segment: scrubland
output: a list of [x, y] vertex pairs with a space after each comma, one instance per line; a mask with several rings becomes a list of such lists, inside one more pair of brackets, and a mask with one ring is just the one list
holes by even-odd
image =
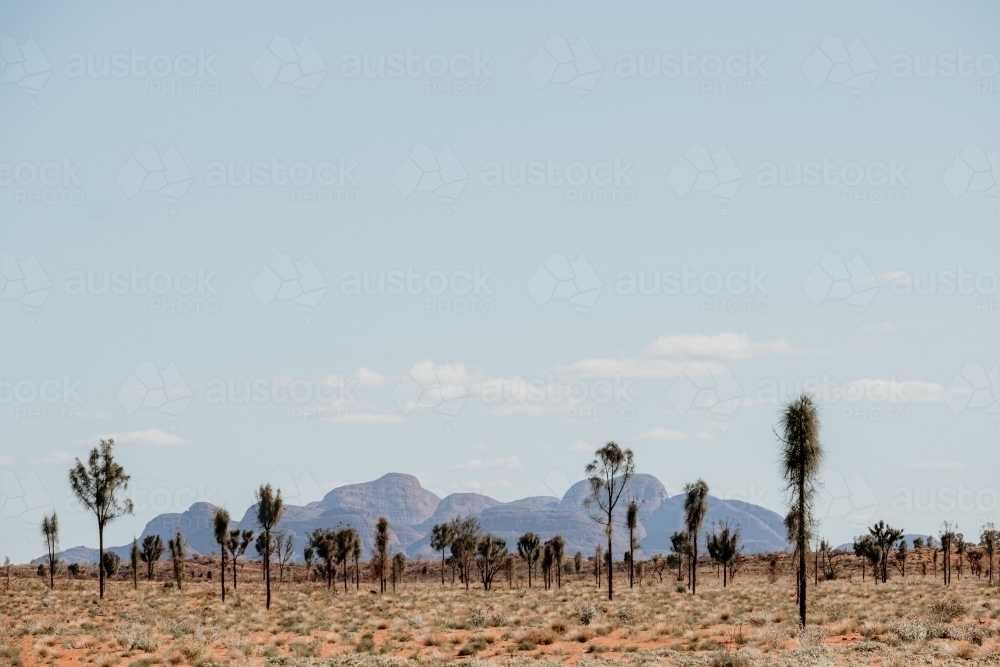
[[493, 591], [449, 581], [442, 587], [435, 564], [412, 563], [403, 582], [385, 594], [372, 593], [369, 581], [327, 588], [324, 582], [306, 581], [301, 567], [285, 574], [285, 581], [275, 585], [272, 610], [264, 610], [261, 576], [247, 566], [237, 589], [221, 602], [217, 568], [208, 580], [211, 561], [189, 563], [181, 590], [173, 582], [140, 580], [138, 590], [120, 576], [111, 581], [104, 601], [98, 598], [96, 580], [86, 571], [75, 579], [62, 572], [53, 591], [31, 568], [16, 568], [8, 583], [0, 573], [0, 667], [155, 667], [370, 665], [437, 664], [459, 662], [502, 664], [609, 663], [680, 665], [968, 665], [1000, 663], [1000, 590], [985, 577], [967, 575], [945, 587], [931, 570], [894, 576], [884, 584], [862, 579], [859, 568], [809, 588], [809, 623], [799, 630], [790, 566], [769, 574], [765, 559], [751, 560], [727, 588], [707, 564], [700, 569], [697, 595], [689, 594], [670, 571], [661, 580], [647, 573], [640, 587], [629, 588], [625, 572], [617, 572], [614, 601], [597, 588], [593, 574], [564, 574], [561, 588], [526, 587], [522, 574], [494, 582]]

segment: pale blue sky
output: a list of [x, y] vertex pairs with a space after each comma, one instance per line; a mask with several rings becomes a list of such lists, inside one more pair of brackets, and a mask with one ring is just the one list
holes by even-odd
[[[38, 554], [37, 519], [52, 506], [60, 512], [64, 546], [97, 543], [92, 519], [74, 512], [65, 471], [96, 437], [116, 434], [139, 509], [109, 529], [111, 544], [129, 540], [153, 515], [205, 499], [242, 513], [259, 482], [278, 481], [292, 501], [313, 501], [335, 485], [409, 471], [439, 495], [470, 489], [508, 500], [532, 494], [559, 494], [580, 475], [594, 448], [611, 438], [635, 450], [639, 470], [657, 475], [672, 493], [700, 475], [716, 493], [782, 509], [774, 435], [779, 401], [804, 382], [818, 381], [827, 459], [821, 533], [839, 543], [880, 517], [911, 532], [933, 532], [946, 517], [970, 535], [1000, 512], [997, 478], [998, 246], [998, 7], [991, 3], [902, 3], [632, 5], [383, 6], [300, 3], [5, 3], [0, 10], [4, 73], [0, 91], [0, 251], [3, 255], [0, 370], [1, 555], [24, 561]], [[136, 392], [159, 377], [175, 377], [167, 407], [144, 407]], [[261, 401], [224, 403], [215, 389], [255, 379]], [[218, 172], [257, 163], [258, 186], [219, 185]], [[817, 185], [768, 185], [772, 172], [791, 177], [797, 166], [822, 177]], [[107, 295], [86, 286], [117, 270], [129, 276]], [[444, 383], [449, 402], [415, 394], [432, 376]], [[549, 389], [540, 400], [517, 398], [522, 382]], [[660, 76], [625, 76], [632, 58], [651, 74], [660, 54]], [[374, 72], [381, 56], [386, 76], [353, 76], [356, 61]], [[388, 294], [365, 294], [365, 272], [371, 287], [384, 272]], [[272, 396], [275, 380], [299, 393], [288, 402]], [[170, 164], [163, 183], [136, 166]], [[495, 183], [524, 169], [535, 185]], [[124, 75], [90, 76], [106, 59]], [[410, 53], [410, 75], [389, 72]], [[290, 171], [299, 184], [274, 185]], [[153, 273], [158, 296], [142, 289]]]

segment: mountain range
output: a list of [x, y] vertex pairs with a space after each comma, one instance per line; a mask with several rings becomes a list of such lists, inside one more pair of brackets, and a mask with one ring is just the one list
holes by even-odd
[[[603, 526], [592, 519], [584, 500], [591, 494], [587, 479], [572, 485], [561, 498], [537, 495], [505, 503], [478, 493], [455, 493], [442, 498], [422, 487], [416, 476], [391, 472], [374, 481], [336, 487], [321, 500], [303, 506], [286, 505], [280, 528], [292, 533], [297, 558], [300, 562], [308, 533], [315, 529], [352, 526], [359, 532], [366, 558], [370, 553], [376, 522], [383, 515], [390, 522], [390, 550], [403, 552], [410, 558], [432, 559], [441, 555], [430, 548], [430, 528], [458, 516], [476, 516], [484, 531], [504, 538], [513, 553], [519, 535], [532, 530], [546, 540], [559, 533], [566, 541], [565, 553], [582, 552], [585, 556], [593, 554], [596, 545], [607, 545]], [[627, 550], [628, 532], [624, 525], [625, 505], [634, 497], [640, 504], [637, 537], [644, 557], [670, 551], [670, 534], [683, 528], [683, 495], [669, 497], [663, 484], [652, 474], [636, 474], [631, 478], [616, 509], [613, 545], [616, 559]], [[706, 533], [713, 523], [728, 520], [740, 527], [744, 553], [778, 552], [788, 549], [783, 518], [775, 512], [747, 502], [710, 497], [700, 540], [703, 546]], [[219, 553], [213, 532], [214, 505], [199, 501], [183, 512], [158, 515], [148, 522], [138, 541], [150, 534], [159, 534], [165, 542], [180, 528], [193, 556]], [[63, 563], [97, 563], [97, 549], [80, 546], [59, 553]], [[232, 528], [256, 530], [253, 505]], [[130, 544], [109, 548], [127, 561]]]

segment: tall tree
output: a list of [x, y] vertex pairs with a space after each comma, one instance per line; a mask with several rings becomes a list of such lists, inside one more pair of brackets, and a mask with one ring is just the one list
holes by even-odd
[[150, 534], [143, 538], [140, 554], [141, 560], [146, 564], [147, 572], [147, 579], [152, 580], [155, 573], [155, 564], [161, 559], [164, 552], [164, 547], [161, 536], [154, 534]]
[[362, 546], [360, 537], [355, 531], [355, 536], [352, 548], [352, 554], [354, 562], [354, 577], [356, 586], [356, 590], [360, 590], [360, 560], [362, 553]]
[[472, 571], [475, 561], [481, 530], [478, 520], [474, 517], [455, 517], [452, 521], [455, 537], [451, 546], [451, 550], [454, 561], [458, 564], [463, 580], [467, 589], [469, 588]]
[[168, 541], [168, 546], [175, 580], [178, 590], [182, 589], [183, 571], [185, 560], [185, 541], [179, 529], [178, 529], [174, 538]]
[[397, 583], [402, 583], [402, 579], [406, 568], [407, 563], [405, 554], [402, 552], [397, 552], [391, 560], [391, 573], [393, 593], [395, 593]]
[[226, 569], [227, 543], [229, 534], [231, 519], [229, 512], [224, 508], [218, 507], [215, 511], [213, 518], [214, 537], [220, 548], [220, 560], [221, 574], [220, 578], [221, 590], [221, 600], [225, 603], [226, 595]]
[[294, 547], [293, 536], [291, 532], [287, 530], [282, 530], [275, 534], [274, 548], [275, 558], [278, 564], [279, 570], [279, 584], [283, 583], [283, 571], [290, 561], [294, 554]]
[[57, 553], [58, 547], [58, 520], [55, 511], [49, 516], [43, 516], [41, 527], [41, 531], [46, 545], [46, 557], [48, 568], [50, 589], [54, 589], [54, 576], [58, 561]]
[[595, 562], [595, 576], [598, 589], [601, 589], [601, 578], [603, 558], [603, 548], [599, 543], [595, 548], [595, 554], [594, 558]]
[[477, 556], [476, 560], [484, 590], [491, 590], [493, 581], [496, 575], [504, 566], [507, 561], [508, 552], [506, 540], [491, 534], [487, 534], [481, 537], [477, 545]]
[[681, 581], [681, 569], [685, 559], [689, 556], [690, 547], [689, 536], [687, 532], [683, 531], [677, 531], [670, 536], [671, 546], [671, 551], [676, 554], [678, 571], [677, 574], [677, 582]]
[[273, 553], [272, 535], [262, 532], [257, 537], [254, 544], [255, 550], [261, 560], [261, 570], [262, 582], [267, 582], [267, 565], [264, 560], [270, 561]]
[[878, 580], [878, 564], [881, 560], [881, 553], [879, 548], [871, 534], [866, 534], [855, 538], [852, 545], [854, 554], [862, 560], [862, 579], [864, 582], [866, 563], [871, 564], [873, 573], [873, 579], [877, 584]]
[[445, 581], [445, 552], [450, 546], [454, 539], [454, 531], [451, 522], [444, 522], [433, 526], [431, 533], [430, 545], [433, 550], [441, 552], [441, 582], [443, 587]]
[[248, 529], [244, 530], [237, 529], [230, 531], [226, 546], [231, 558], [231, 562], [233, 590], [237, 591], [237, 573], [238, 559], [245, 554], [254, 538], [254, 531]]
[[[607, 558], [613, 564], [612, 549], [614, 511], [623, 492], [635, 471], [633, 451], [629, 449], [622, 450], [613, 440], [595, 452], [596, 457], [585, 469], [589, 478], [591, 495], [585, 502], [588, 507], [596, 506], [598, 513], [590, 515], [593, 519], [604, 526], [607, 540]], [[613, 600], [613, 568], [609, 566], [607, 574], [609, 600]]]
[[380, 592], [386, 592], [386, 570], [388, 566], [389, 539], [390, 541], [388, 520], [384, 516], [379, 518], [376, 527], [374, 543], [375, 547], [375, 559], [377, 559], [376, 572], [378, 574], [380, 585]]
[[815, 404], [809, 396], [802, 395], [785, 406], [780, 422], [781, 433], [776, 433], [781, 444], [780, 465], [790, 508], [785, 520], [788, 538], [795, 546], [795, 551], [798, 558], [797, 585], [800, 626], [805, 627], [807, 606], [806, 593], [807, 580], [806, 555], [814, 524], [813, 509], [823, 451], [819, 435], [819, 421]]
[[317, 528], [308, 535], [307, 542], [310, 558], [314, 556], [322, 561], [322, 573], [327, 583], [327, 588], [332, 589], [333, 579], [335, 575], [335, 565], [337, 557], [337, 536], [335, 531], [323, 528]]
[[130, 551], [130, 570], [133, 582], [134, 589], [138, 589], [138, 573], [140, 558], [140, 551], [137, 539], [134, 538]]
[[[98, 524], [99, 540], [99, 563], [103, 562], [104, 546], [104, 530], [107, 524], [124, 515], [132, 513], [133, 504], [131, 499], [123, 499], [119, 496], [127, 490], [130, 478], [113, 458], [114, 439], [101, 440], [99, 446], [92, 449], [86, 466], [78, 459], [69, 474], [70, 485], [74, 493], [84, 506], [95, 515]], [[103, 569], [99, 567], [99, 597], [104, 598], [105, 578]]]
[[868, 529], [874, 544], [878, 549], [879, 560], [876, 564], [877, 569], [876, 576], [880, 577], [883, 583], [887, 582], [888, 568], [888, 560], [894, 546], [902, 537], [905, 532], [901, 529], [894, 529], [881, 520]]
[[270, 556], [271, 536], [271, 531], [280, 523], [284, 509], [281, 491], [272, 489], [271, 484], [263, 484], [255, 493], [255, 500], [256, 522], [266, 536], [265, 541], [266, 553], [262, 555], [264, 562], [264, 576], [266, 592], [266, 609], [270, 609], [271, 601]]
[[950, 585], [951, 577], [951, 553], [954, 543], [956, 535], [954, 531], [955, 526], [950, 521], [944, 521], [940, 537], [942, 556], [942, 564], [943, 582], [945, 586]]
[[553, 564], [553, 553], [551, 541], [545, 541], [543, 548], [543, 553], [541, 561], [541, 566], [543, 577], [544, 588], [547, 590], [551, 587], [551, 572]]
[[635, 531], [638, 525], [639, 502], [634, 498], [629, 500], [626, 513], [626, 525], [629, 531], [629, 585], [631, 589], [634, 585], [634, 577], [635, 579], [634, 569]]
[[695, 482], [685, 485], [684, 490], [685, 495], [684, 506], [684, 520], [688, 533], [690, 554], [689, 565], [690, 569], [689, 578], [689, 584], [692, 594], [696, 594], [697, 582], [698, 536], [703, 521], [708, 509], [708, 485], [700, 479]]
[[540, 556], [540, 539], [538, 535], [532, 532], [527, 532], [520, 537], [517, 543], [517, 550], [518, 554], [526, 563], [528, 571], [528, 583], [530, 589], [532, 585], [532, 575], [534, 567]]
[[565, 550], [565, 540], [560, 535], [556, 535], [548, 541], [551, 546], [553, 562], [553, 566], [556, 570], [557, 587], [561, 588], [561, 575]]
[[712, 533], [708, 536], [707, 543], [708, 550], [713, 559], [721, 566], [723, 573], [723, 581], [724, 589], [728, 584], [729, 579], [740, 553], [741, 528], [739, 524], [733, 525], [731, 521], [727, 520], [717, 525], [713, 525]]
[[346, 592], [347, 588], [349, 565], [350, 560], [353, 554], [354, 545], [357, 540], [357, 534], [354, 528], [348, 527], [335, 532], [335, 548], [336, 562], [341, 564], [343, 568], [343, 577], [344, 591]]
[[107, 578], [114, 577], [119, 571], [121, 560], [117, 553], [110, 551], [104, 554], [101, 566], [104, 571]]
[[982, 531], [980, 539], [980, 544], [983, 548], [988, 559], [988, 579], [992, 583], [994, 572], [994, 559], [997, 549], [998, 543], [1000, 543], [1000, 535], [992, 522], [987, 522]]

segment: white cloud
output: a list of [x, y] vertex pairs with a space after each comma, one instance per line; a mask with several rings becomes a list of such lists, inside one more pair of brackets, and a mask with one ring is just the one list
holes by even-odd
[[330, 416], [321, 418], [320, 421], [326, 424], [371, 425], [383, 425], [405, 423], [407, 420], [403, 415], [396, 413], [371, 412], [356, 410], [343, 410], [339, 409], [331, 412]]
[[481, 451], [489, 450], [490, 446], [486, 443], [483, 442], [473, 443], [472, 448]]
[[904, 468], [908, 470], [933, 470], [950, 469], [957, 470], [963, 467], [960, 463], [944, 460], [931, 460], [927, 461], [907, 463]]
[[571, 450], [575, 452], [592, 453], [596, 451], [599, 448], [581, 440], [576, 440], [570, 447]]
[[708, 431], [701, 431], [693, 433], [685, 433], [677, 430], [660, 427], [655, 427], [642, 432], [634, 440], [643, 441], [676, 442], [684, 442], [694, 440], [705, 441], [714, 439], [715, 435]]
[[593, 358], [579, 361], [564, 367], [554, 369], [554, 373], [561, 376], [586, 379], [615, 377], [645, 379], [660, 379], [677, 377], [684, 372], [685, 363], [652, 359], [628, 358], [615, 359], [611, 358]]
[[11, 466], [14, 464], [14, 460], [12, 457], [5, 455], [0, 456], [0, 466]]
[[643, 356], [621, 358], [594, 358], [582, 360], [553, 370], [556, 376], [578, 378], [605, 378], [614, 377], [642, 379], [668, 379], [680, 377], [685, 371], [688, 359], [715, 360], [727, 360], [748, 359], [774, 356], [785, 357], [824, 352], [820, 350], [813, 350], [792, 344], [782, 339], [767, 341], [750, 341], [745, 334], [722, 333], [715, 335], [694, 334], [662, 335], [644, 350]]
[[692, 334], [662, 335], [652, 344], [646, 348], [646, 354], [655, 357], [715, 359], [735, 360], [777, 356], [787, 357], [808, 354], [811, 350], [791, 344], [784, 340], [762, 341], [755, 342], [749, 340], [746, 334], [721, 333], [716, 335]]
[[90, 447], [97, 446], [101, 440], [113, 439], [119, 445], [145, 446], [162, 447], [183, 446], [194, 445], [193, 441], [159, 429], [147, 429], [139, 431], [109, 433], [95, 436], [77, 442], [77, 446], [86, 446]]
[[858, 380], [847, 383], [840, 388], [839, 394], [846, 400], [850, 400], [854, 397], [864, 397], [866, 402], [880, 403], [884, 402], [893, 403], [932, 403], [944, 401], [944, 386], [937, 383], [919, 380], [898, 381], [894, 378], [863, 378]]
[[383, 375], [371, 370], [366, 367], [362, 367], [355, 372], [352, 377], [358, 382], [357, 387], [364, 389], [371, 389], [388, 387], [398, 382], [398, 378]]
[[453, 466], [453, 469], [468, 470], [510, 469], [518, 469], [523, 467], [517, 456], [512, 456], [489, 459], [472, 459]]
[[557, 403], [553, 402], [551, 403], [515, 403], [498, 405], [490, 408], [489, 412], [491, 415], [505, 417], [515, 416], [538, 417], [557, 415], [565, 413], [566, 408]]

